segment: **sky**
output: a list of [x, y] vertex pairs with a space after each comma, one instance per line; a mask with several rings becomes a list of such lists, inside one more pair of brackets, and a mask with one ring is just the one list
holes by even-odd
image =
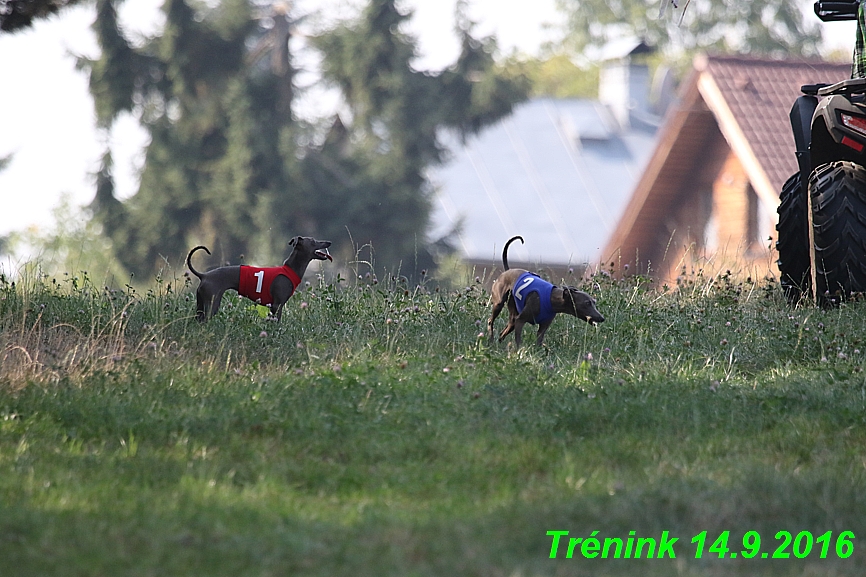
[[[0, 159], [11, 154], [12, 161], [0, 174], [0, 236], [26, 229], [44, 233], [53, 227], [52, 212], [64, 194], [73, 205], [86, 205], [94, 198], [94, 175], [107, 144], [112, 150], [117, 195], [124, 199], [135, 192], [147, 137], [131, 115], [119, 117], [110, 133], [96, 128], [92, 99], [88, 92], [86, 75], [75, 68], [75, 55], [97, 57], [98, 48], [90, 26], [96, 14], [92, 4], [64, 11], [60, 16], [38, 22], [32, 29], [16, 34], [0, 34], [0, 67], [4, 84], [0, 87], [0, 111], [4, 112], [0, 126]], [[556, 10], [555, 0], [470, 0], [469, 16], [478, 23], [477, 34], [496, 34], [502, 52], [518, 51], [534, 55], [544, 43], [557, 40], [563, 16]], [[439, 70], [453, 62], [460, 49], [452, 29], [455, 0], [404, 0], [402, 6], [415, 11], [408, 30], [419, 39], [421, 56], [416, 65], [419, 69]], [[125, 0], [120, 9], [121, 26], [135, 39], [157, 34], [163, 24], [159, 8], [163, 0]], [[318, 12], [325, 21], [351, 13], [361, 0], [294, 0], [295, 7], [302, 13]], [[298, 105], [310, 115], [321, 114], [338, 105], [335, 96], [311, 91]], [[825, 33], [841, 48], [849, 50], [853, 47], [854, 33], [850, 23], [831, 23]], [[315, 62], [314, 56], [300, 45], [300, 55], [309, 65]], [[28, 255], [17, 255], [26, 261]]]
[[[130, 114], [120, 117], [110, 133], [97, 129], [86, 74], [75, 69], [76, 55], [96, 57], [100, 51], [90, 27], [96, 15], [92, 5], [72, 8], [21, 33], [0, 35], [0, 67], [3, 71], [0, 101], [3, 119], [0, 129], [0, 159], [11, 154], [12, 161], [0, 174], [0, 236], [27, 229], [45, 232], [53, 226], [52, 212], [64, 194], [76, 206], [90, 203], [95, 193], [94, 176], [107, 143], [112, 149], [117, 196], [124, 198], [134, 194], [148, 137]], [[496, 34], [501, 50], [536, 54], [543, 43], [557, 36], [545, 26], [562, 20], [555, 8], [555, 0], [535, 0], [531, 3], [515, 0], [471, 0], [469, 16], [478, 22], [478, 34]], [[416, 64], [419, 69], [438, 70], [452, 63], [460, 50], [452, 28], [455, 0], [404, 0], [403, 6], [415, 11], [407, 31], [418, 37], [422, 56]], [[163, 22], [159, 9], [163, 0], [125, 0], [120, 9], [121, 26], [135, 39], [157, 34]], [[324, 20], [351, 13], [358, 0], [295, 0], [295, 6], [303, 13], [319, 11]], [[312, 92], [298, 104], [309, 116], [328, 112], [327, 108], [337, 106], [336, 98]], [[310, 62], [315, 62], [308, 50], [301, 55]]]

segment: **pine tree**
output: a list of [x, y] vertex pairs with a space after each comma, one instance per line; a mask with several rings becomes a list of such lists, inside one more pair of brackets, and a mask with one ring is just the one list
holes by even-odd
[[464, 18], [458, 20], [462, 49], [456, 64], [437, 75], [416, 70], [411, 66], [416, 54], [416, 41], [401, 31], [401, 25], [412, 15], [399, 12], [393, 0], [371, 0], [358, 21], [349, 22], [315, 39], [315, 45], [324, 53], [323, 76], [340, 89], [353, 114], [351, 147], [326, 147], [313, 157], [308, 173], [309, 180], [327, 185], [326, 193], [334, 196], [332, 205], [344, 214], [334, 214], [333, 222], [351, 222], [353, 239], [372, 244], [377, 256], [388, 264], [401, 263], [404, 271], [431, 265], [424, 239], [430, 214], [430, 189], [424, 177], [425, 168], [443, 162], [445, 152], [440, 141], [443, 130], [451, 129], [466, 137], [510, 113], [514, 104], [526, 98], [530, 87], [525, 77], [508, 73], [494, 62], [495, 39], [476, 39], [472, 34], [473, 24]]
[[508, 113], [514, 103], [526, 97], [529, 83], [519, 75], [505, 73], [493, 60], [494, 41], [474, 39], [468, 21], [462, 26], [463, 52], [454, 67], [435, 76], [412, 69], [416, 41], [399, 31], [407, 16], [398, 11], [393, 0], [372, 0], [359, 18], [322, 35], [314, 41], [324, 55], [324, 76], [340, 89], [354, 116], [348, 126], [336, 119], [324, 143], [316, 144], [316, 126], [293, 118], [294, 72], [289, 46], [292, 18], [282, 10], [271, 10], [266, 28], [248, 0], [224, 0], [213, 8], [193, 8], [183, 0], [165, 0], [166, 27], [162, 34], [138, 47], [133, 47], [118, 27], [113, 0], [97, 0], [99, 16], [94, 26], [103, 53], [98, 60], [81, 62], [87, 67], [100, 123], [107, 128], [122, 111], [134, 111], [150, 134], [139, 191], [122, 204], [113, 195], [109, 154], [99, 175], [95, 208], [126, 267], [140, 274], [152, 274], [167, 260], [177, 262], [193, 244], [207, 244], [222, 261], [238, 262], [245, 254], [265, 263], [282, 258], [290, 236], [304, 234], [335, 241], [334, 250], [351, 259], [358, 245], [373, 245], [377, 265], [409, 274], [414, 268], [431, 266], [426, 237], [431, 192], [424, 176], [426, 168], [442, 161], [441, 130], [450, 128], [469, 135]]
[[[110, 167], [106, 164], [100, 172], [95, 206], [118, 250], [118, 256], [127, 268], [149, 274], [158, 269], [166, 259], [177, 259], [193, 241], [209, 244], [223, 260], [236, 260], [253, 248], [257, 227], [256, 216], [269, 195], [280, 194], [282, 186], [279, 164], [274, 162], [280, 130], [291, 124], [290, 104], [280, 99], [292, 97], [276, 89], [290, 74], [285, 52], [281, 68], [263, 60], [267, 51], [249, 52], [246, 43], [274, 33], [257, 26], [246, 0], [225, 0], [216, 7], [198, 12], [182, 0], [165, 0], [166, 27], [162, 35], [134, 49], [118, 27], [113, 0], [97, 0], [98, 16], [94, 25], [102, 52], [99, 60], [82, 62], [90, 71], [90, 83], [100, 124], [109, 126], [121, 111], [135, 111], [151, 136], [138, 193], [120, 208], [110, 185]], [[288, 30], [288, 24], [272, 30]], [[255, 113], [260, 108], [271, 112]]]

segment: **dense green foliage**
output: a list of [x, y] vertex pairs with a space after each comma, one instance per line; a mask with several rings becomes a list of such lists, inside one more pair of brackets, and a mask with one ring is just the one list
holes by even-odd
[[468, 136], [509, 113], [528, 93], [528, 81], [499, 68], [493, 60], [494, 40], [473, 38], [469, 21], [461, 24], [462, 51], [455, 65], [436, 75], [413, 70], [417, 41], [400, 30], [408, 16], [399, 11], [394, 0], [371, 0], [359, 16], [319, 35], [313, 42], [321, 51], [324, 77], [339, 89], [352, 114], [351, 123], [340, 118], [306, 121], [295, 117], [295, 64], [290, 43], [298, 15], [276, 4], [266, 13], [249, 0], [226, 0], [210, 5], [167, 0], [162, 7], [167, 21], [161, 35], [134, 45], [118, 26], [114, 0], [99, 0], [95, 30], [102, 52], [99, 60], [85, 61], [100, 123], [109, 127], [121, 112], [133, 112], [151, 135], [139, 189], [131, 199], [120, 203], [114, 195], [110, 155], [106, 155], [97, 179], [96, 212], [117, 249], [117, 257], [130, 271], [151, 276], [168, 260], [176, 262], [194, 245], [206, 243], [222, 262], [237, 262], [244, 256], [262, 262], [279, 262], [289, 237], [299, 234], [335, 241], [334, 252], [350, 261], [362, 245], [372, 246], [377, 267], [411, 273], [433, 265], [428, 248], [429, 190], [423, 172], [445, 158], [439, 139], [446, 128]]
[[[480, 282], [453, 292], [366, 277], [355, 283], [315, 280], [291, 300], [281, 324], [261, 319], [246, 301], [231, 299], [212, 322], [201, 326], [192, 319], [194, 303], [181, 280], [162, 279], [144, 294], [101, 289], [85, 277], [1, 283], [0, 304], [0, 573], [27, 575], [557, 575], [859, 575], [864, 562], [866, 402], [864, 308], [860, 302], [831, 310], [788, 307], [776, 286], [698, 276], [675, 291], [657, 291], [640, 279], [616, 281], [599, 274], [587, 284], [608, 321], [596, 328], [569, 317], [557, 318], [543, 347], [488, 344], [479, 334], [487, 318], [487, 295]], [[739, 550], [744, 532], [757, 530], [772, 553], [776, 531], [855, 532], [854, 554], [787, 560], [695, 558], [691, 537], [706, 530], [713, 538], [727, 529], [732, 550]], [[569, 530], [572, 536], [658, 536], [665, 530], [680, 538], [676, 560], [549, 559], [550, 530]]]
[[565, 54], [560, 53], [542, 58], [523, 60], [509, 60], [506, 65], [520, 70], [531, 79], [532, 94], [536, 96], [560, 98], [585, 98], [594, 99], [598, 97], [599, 69], [598, 65], [590, 66], [585, 69], [579, 67]]
[[633, 35], [668, 53], [703, 51], [738, 52], [779, 56], [813, 56], [817, 54], [822, 35], [820, 21], [813, 15], [803, 13], [804, 3], [785, 0], [773, 0], [758, 2], [744, 2], [740, 0], [692, 0], [672, 2], [668, 0], [559, 0], [559, 5], [568, 15], [567, 42], [574, 51], [581, 52], [588, 46], [600, 46], [611, 40]]

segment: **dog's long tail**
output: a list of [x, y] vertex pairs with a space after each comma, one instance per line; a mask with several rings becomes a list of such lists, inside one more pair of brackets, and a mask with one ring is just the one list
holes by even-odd
[[514, 241], [519, 239], [522, 245], [524, 241], [522, 237], [518, 235], [513, 237], [507, 241], [503, 249], [502, 257], [503, 267], [505, 271], [509, 270], [509, 266], [507, 256], [508, 249], [510, 244]]
[[197, 250], [202, 249], [209, 255], [211, 254], [208, 248], [202, 245], [200, 245], [193, 248], [189, 253], [186, 262], [187, 266], [194, 275], [201, 279], [203, 275], [197, 271], [191, 264], [191, 257]]

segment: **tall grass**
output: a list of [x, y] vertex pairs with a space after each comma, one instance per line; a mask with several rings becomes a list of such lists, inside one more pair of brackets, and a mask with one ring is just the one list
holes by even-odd
[[[860, 575], [865, 557], [856, 538], [852, 557], [768, 559], [694, 559], [693, 535], [730, 531], [731, 550], [739, 551], [746, 531], [758, 531], [772, 553], [777, 531], [866, 535], [866, 401], [864, 307], [859, 302], [828, 310], [788, 306], [775, 285], [725, 275], [688, 277], [675, 291], [639, 277], [620, 280], [599, 273], [584, 284], [608, 320], [597, 328], [563, 315], [555, 320], [542, 348], [487, 342], [488, 295], [479, 281], [450, 291], [393, 279], [314, 279], [290, 300], [281, 324], [262, 318], [248, 302], [231, 297], [214, 320], [202, 326], [193, 320], [194, 302], [185, 279], [159, 280], [144, 292], [99, 288], [86, 276], [0, 282], [0, 575]], [[549, 558], [551, 530], [569, 530], [572, 536], [657, 537], [665, 530], [678, 537], [676, 560]]]

